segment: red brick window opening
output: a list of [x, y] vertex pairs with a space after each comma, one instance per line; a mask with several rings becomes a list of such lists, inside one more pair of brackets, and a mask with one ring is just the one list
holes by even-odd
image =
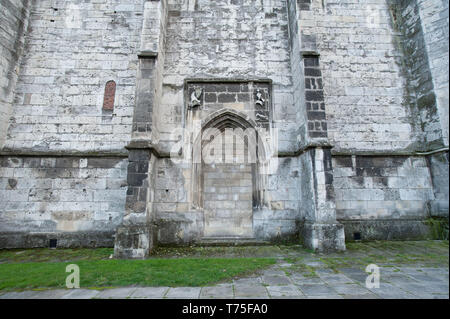
[[111, 80], [106, 83], [105, 87], [104, 98], [103, 106], [103, 110], [113, 110], [114, 108], [116, 85], [115, 81]]

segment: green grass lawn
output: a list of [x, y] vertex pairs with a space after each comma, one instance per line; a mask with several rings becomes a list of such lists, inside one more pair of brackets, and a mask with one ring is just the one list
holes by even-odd
[[[82, 260], [74, 261], [80, 268], [80, 288], [92, 287], [143, 286], [202, 286], [211, 284], [251, 273], [269, 266], [276, 262], [274, 258], [184, 258], [180, 259], [112, 260]], [[65, 272], [66, 266], [73, 262], [21, 262], [17, 263], [6, 263], [0, 264], [0, 291], [43, 288], [64, 288], [66, 277], [70, 274]]]

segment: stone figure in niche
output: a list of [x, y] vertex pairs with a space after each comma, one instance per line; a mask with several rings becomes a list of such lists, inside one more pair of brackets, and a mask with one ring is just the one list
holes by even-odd
[[202, 105], [201, 104], [200, 98], [202, 94], [202, 89], [200, 88], [195, 88], [190, 97], [190, 102], [188, 106], [190, 110], [191, 109]]
[[269, 120], [268, 116], [267, 116], [264, 114], [260, 113], [256, 113], [256, 120], [259, 121], [267, 121]]
[[263, 95], [260, 90], [261, 89], [257, 89], [256, 96], [256, 104], [260, 106], [260, 107], [264, 107], [265, 103], [265, 98], [264, 100]]

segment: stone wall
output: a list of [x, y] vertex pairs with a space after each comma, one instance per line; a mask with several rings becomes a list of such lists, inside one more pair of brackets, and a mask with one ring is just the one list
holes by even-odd
[[50, 238], [61, 239], [57, 245], [61, 247], [94, 246], [112, 246], [114, 231], [122, 220], [125, 203], [126, 184], [126, 172], [127, 160], [122, 158], [91, 157], [17, 157], [1, 156], [0, 161], [0, 247], [46, 247]]
[[449, 155], [448, 151], [432, 154], [427, 157], [427, 162], [430, 169], [430, 173], [432, 180], [434, 195], [434, 200], [430, 201], [429, 205], [430, 215], [434, 217], [448, 217], [449, 211]]
[[[421, 222], [428, 217], [427, 202], [434, 199], [432, 182], [425, 156], [337, 156], [333, 158], [334, 174], [334, 183], [336, 195], [336, 210], [338, 220], [345, 224], [346, 237], [350, 240], [354, 238], [354, 233], [360, 233], [362, 239], [388, 239], [411, 238], [425, 234], [426, 230]], [[417, 233], [417, 228], [422, 229]], [[378, 226], [375, 222], [379, 222]]]
[[[106, 1], [33, 1], [29, 25], [26, 37], [26, 48], [22, 57], [21, 70], [18, 80], [13, 107], [13, 114], [4, 150], [18, 153], [31, 152], [38, 153], [52, 152], [75, 153], [90, 152], [94, 153], [105, 152], [125, 153], [124, 147], [130, 138], [132, 116], [134, 101], [137, 60], [136, 54], [140, 41], [140, 32], [142, 24], [143, 0]], [[102, 111], [105, 86], [108, 80], [114, 80], [117, 84], [114, 111]]]
[[393, 6], [393, 26], [399, 31], [398, 40], [398, 46], [403, 53], [403, 66], [406, 79], [405, 87], [408, 91], [405, 100], [405, 106], [411, 110], [412, 117], [412, 121], [419, 130], [419, 134], [417, 138], [416, 150], [431, 150], [443, 146], [442, 135], [442, 130], [436, 103], [436, 98], [433, 86], [433, 80], [429, 65], [428, 53], [425, 44], [424, 33], [420, 11], [417, 1], [403, 1], [398, 4]]
[[2, 148], [5, 142], [9, 121], [12, 111], [12, 104], [14, 97], [14, 90], [20, 70], [20, 63], [23, 51], [25, 36], [27, 31], [30, 5], [30, 1], [26, 0], [5, 0], [0, 3], [0, 19], [1, 23], [0, 28], [0, 93], [0, 148]]
[[155, 191], [153, 207], [155, 212], [158, 226], [158, 241], [162, 243], [179, 243], [181, 244], [193, 242], [201, 238], [203, 229], [203, 215], [201, 211], [196, 211], [190, 202], [192, 197], [191, 188], [191, 165], [185, 164], [176, 164], [169, 159], [164, 158], [157, 161], [155, 168], [155, 176], [154, 183]]
[[441, 131], [438, 136], [442, 136], [442, 140], [438, 146], [442, 146], [448, 150], [445, 152], [431, 154], [428, 158], [428, 162], [433, 182], [435, 198], [430, 204], [430, 212], [432, 216], [443, 216], [448, 217], [449, 201], [449, 189], [448, 185], [449, 175], [448, 157], [449, 135], [449, 37], [449, 2], [440, 0], [417, 0], [420, 15], [424, 41], [424, 46], [427, 53], [428, 60], [436, 106], [435, 112], [438, 118], [436, 125]]
[[184, 80], [193, 78], [252, 79], [271, 79], [273, 84], [273, 107], [274, 121], [280, 129], [280, 149], [295, 150], [292, 143], [297, 140], [295, 123], [296, 111], [293, 105], [287, 21], [286, 1], [274, 0], [255, 3], [249, 0], [224, 1], [188, 0], [169, 0], [169, 5], [162, 101], [158, 108], [160, 121], [156, 126], [161, 150], [168, 152], [174, 141], [173, 130], [185, 126], [184, 93]]
[[254, 227], [255, 237], [270, 240], [284, 239], [289, 237], [297, 239], [304, 212], [302, 208], [301, 178], [302, 170], [297, 157], [287, 157], [285, 158], [278, 158], [278, 170], [267, 176], [267, 185], [266, 190], [268, 202], [268, 206], [254, 210]]
[[[21, 64], [16, 87], [7, 140], [2, 151], [2, 159], [0, 191], [1, 247], [14, 247], [47, 246], [49, 238], [58, 238], [58, 246], [113, 246], [115, 229], [122, 221], [125, 207], [127, 163], [125, 146], [131, 137], [137, 65], [144, 0], [116, 1], [77, 1], [34, 1], [31, 6], [24, 51], [17, 49]], [[104, 107], [105, 85], [115, 81], [115, 90], [110, 91], [108, 98], [111, 105]], [[6, 15], [12, 8], [17, 18], [21, 12], [20, 8], [9, 7], [1, 13]], [[9, 16], [0, 20], [13, 24], [18, 28], [24, 28], [20, 23], [14, 23]], [[23, 40], [17, 39], [17, 46]]]
[[391, 152], [414, 148], [417, 132], [409, 109], [404, 106], [405, 95], [404, 80], [401, 57], [402, 53], [395, 43], [396, 34], [392, 26], [390, 8], [386, 0], [375, 0], [370, 2], [346, 0], [342, 1], [329, 1], [314, 0], [301, 4], [298, 16], [299, 35], [301, 40], [300, 51], [319, 53], [323, 80], [323, 88], [327, 112], [328, 134], [334, 152]]
[[448, 147], [449, 143], [449, 75], [448, 69], [449, 65], [449, 2], [444, 0], [419, 0], [418, 4], [424, 38], [425, 47], [427, 52], [430, 71], [431, 71], [434, 93], [436, 97], [437, 111], [439, 115], [440, 123], [442, 130], [443, 144]]
[[251, 164], [224, 164], [212, 164], [204, 166], [204, 219], [205, 225], [204, 236], [226, 236], [230, 237], [237, 236], [242, 236], [253, 237], [253, 230], [252, 171]]
[[[354, 232], [367, 239], [408, 238], [425, 235], [427, 230], [422, 221], [431, 214], [448, 214], [448, 202], [435, 200], [437, 195], [445, 199], [447, 190], [443, 182], [449, 174], [445, 163], [446, 153], [432, 155], [427, 163], [425, 154], [420, 155], [415, 152], [445, 147], [446, 128], [441, 125], [446, 116], [445, 111], [440, 111], [435, 96], [441, 95], [442, 105], [447, 105], [445, 94], [434, 89], [448, 86], [447, 72], [438, 73], [437, 69], [444, 70], [448, 64], [448, 32], [444, 25], [448, 22], [446, 6], [438, 1], [372, 1], [368, 3], [349, 1], [305, 1], [297, 4], [301, 52], [319, 54], [323, 80], [328, 132], [333, 149], [334, 177], [333, 183], [336, 193], [337, 219], [345, 224], [346, 238], [352, 240]], [[435, 48], [430, 46], [431, 42], [440, 44]], [[397, 173], [396, 162], [402, 168]]]
[[305, 90], [305, 82], [303, 74], [304, 74], [301, 51], [300, 48], [300, 31], [298, 27], [299, 10], [298, 10], [296, 1], [288, 1], [288, 20], [289, 42], [291, 66], [292, 78], [292, 87], [294, 107], [296, 111], [295, 121], [296, 123], [297, 129], [291, 132], [296, 135], [296, 142], [294, 145], [295, 149], [299, 149], [308, 143], [306, 112], [306, 103], [304, 102]]

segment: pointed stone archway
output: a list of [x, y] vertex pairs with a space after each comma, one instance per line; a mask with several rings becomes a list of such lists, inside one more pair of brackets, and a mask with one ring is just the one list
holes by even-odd
[[211, 115], [203, 121], [201, 134], [196, 140], [193, 150], [193, 203], [204, 212], [204, 227], [203, 232], [204, 238], [253, 238], [253, 210], [261, 206], [263, 202], [264, 194], [262, 184], [264, 180], [260, 173], [261, 166], [260, 159], [265, 159], [264, 148], [262, 141], [252, 121], [236, 111], [224, 109]]

